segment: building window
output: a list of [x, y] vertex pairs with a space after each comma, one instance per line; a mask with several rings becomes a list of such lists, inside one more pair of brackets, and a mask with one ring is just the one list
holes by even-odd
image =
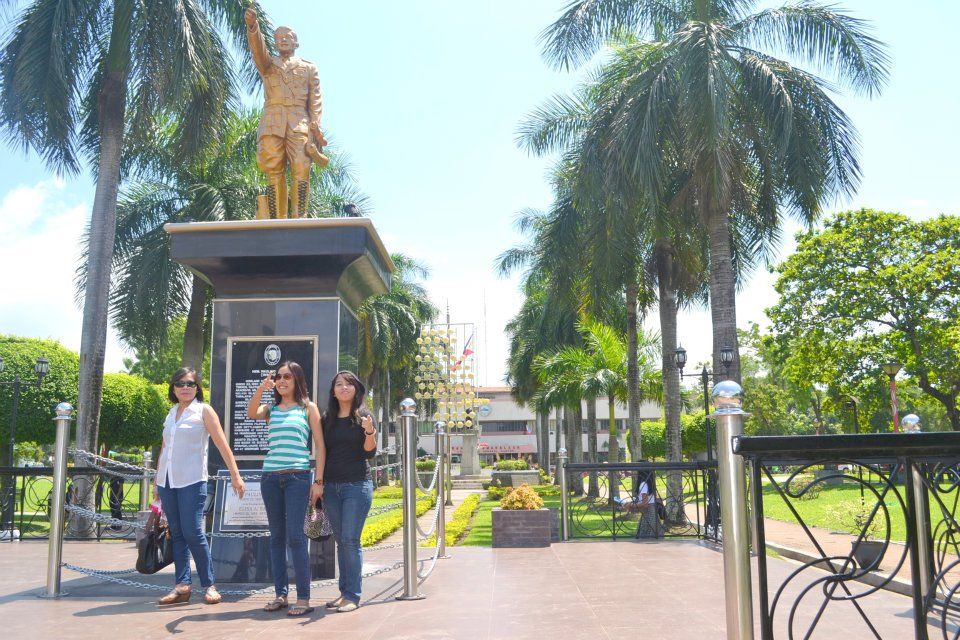
[[483, 434], [500, 433], [527, 433], [528, 422], [523, 420], [514, 420], [510, 421], [480, 421], [481, 430]]

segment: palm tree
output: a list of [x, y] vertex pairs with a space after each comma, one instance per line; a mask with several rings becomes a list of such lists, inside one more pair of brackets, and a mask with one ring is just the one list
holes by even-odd
[[[577, 395], [577, 404], [585, 397], [590, 403], [601, 397], [606, 397], [608, 409], [608, 461], [613, 464], [620, 461], [618, 431], [615, 414], [616, 402], [627, 402], [627, 379], [628, 355], [625, 338], [613, 328], [590, 318], [585, 318], [576, 324], [583, 340], [583, 347], [567, 347], [540, 355], [535, 361], [534, 366], [542, 383], [558, 389], [559, 393]], [[650, 364], [650, 356], [655, 349], [657, 337], [643, 334], [639, 341], [642, 345], [641, 356], [637, 364], [641, 379], [641, 390], [648, 397], [657, 397], [660, 379]], [[611, 498], [616, 495], [617, 487], [611, 487]]]
[[[713, 360], [718, 368], [723, 346], [737, 347], [735, 303], [735, 254], [731, 217], [747, 209], [760, 218], [758, 228], [777, 229], [783, 209], [807, 222], [814, 220], [830, 197], [852, 193], [859, 182], [858, 141], [853, 124], [829, 96], [826, 81], [764, 51], [768, 48], [832, 74], [836, 83], [875, 96], [886, 82], [888, 59], [883, 45], [871, 36], [863, 22], [829, 6], [809, 1], [750, 14], [755, 0], [574, 0], [542, 35], [545, 56], [557, 67], [569, 67], [588, 61], [599, 48], [615, 36], [627, 47], [635, 50], [641, 63], [613, 65], [628, 90], [610, 107], [611, 130], [603, 149], [616, 180], [639, 187], [654, 208], [672, 204], [667, 183], [681, 170], [686, 179], [674, 193], [695, 212], [708, 238], [710, 301], [714, 335]], [[740, 379], [739, 358], [736, 354], [729, 376]]]
[[147, 139], [155, 113], [168, 111], [179, 114], [176, 138], [183, 158], [193, 158], [219, 133], [235, 84], [230, 57], [220, 34], [225, 32], [238, 44], [245, 38], [244, 4], [229, 0], [200, 0], [191, 4], [166, 0], [142, 3], [125, 0], [64, 3], [35, 0], [23, 10], [0, 54], [0, 125], [9, 139], [38, 153], [55, 171], [77, 173], [85, 160], [91, 165], [97, 180], [89, 233], [90, 239], [81, 341], [77, 448], [93, 450], [97, 442], [108, 312], [108, 296], [116, 226], [117, 198], [123, 155], [133, 141]]
[[[166, 115], [157, 119], [152, 137], [135, 146], [129, 153], [137, 180], [121, 191], [117, 213], [117, 232], [113, 263], [113, 281], [110, 304], [111, 317], [121, 339], [136, 350], [153, 354], [165, 347], [169, 325], [174, 318], [186, 317], [181, 363], [201, 371], [205, 343], [204, 335], [210, 319], [211, 291], [203, 280], [169, 258], [169, 243], [165, 223], [252, 219], [256, 206], [256, 196], [263, 188], [263, 176], [256, 164], [256, 134], [261, 110], [229, 113], [221, 134], [189, 163], [178, 157], [176, 118]], [[345, 155], [329, 148], [325, 150], [332, 162], [325, 170], [312, 172], [310, 213], [323, 217], [342, 210], [342, 201], [350, 199], [365, 206], [366, 198], [357, 189]], [[78, 297], [86, 286], [87, 265], [81, 260], [77, 279]], [[84, 242], [89, 253], [89, 235]]]

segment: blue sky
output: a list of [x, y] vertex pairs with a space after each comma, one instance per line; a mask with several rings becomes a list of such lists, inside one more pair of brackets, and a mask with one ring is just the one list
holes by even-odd
[[[521, 239], [513, 229], [513, 217], [524, 207], [546, 208], [552, 198], [545, 177], [550, 159], [531, 158], [515, 145], [516, 127], [523, 116], [554, 93], [569, 91], [583, 75], [550, 70], [542, 60], [536, 38], [562, 8], [565, 0], [492, 0], [485, 2], [359, 0], [325, 3], [264, 1], [273, 22], [296, 28], [302, 45], [297, 54], [318, 64], [324, 96], [324, 129], [337, 145], [350, 153], [359, 181], [373, 203], [372, 217], [389, 250], [411, 254], [434, 270], [428, 286], [438, 306], [450, 305], [452, 321], [478, 323], [479, 378], [490, 385], [500, 383], [507, 347], [501, 329], [520, 304], [517, 279], [499, 280], [491, 269], [496, 255]], [[893, 63], [891, 82], [881, 97], [871, 100], [841, 95], [839, 101], [860, 128], [864, 182], [853, 200], [834, 204], [829, 210], [866, 206], [926, 217], [942, 212], [960, 213], [957, 107], [960, 96], [955, 80], [959, 61], [953, 28], [960, 20], [958, 4], [938, 1], [846, 0], [840, 4], [874, 24], [875, 34], [889, 45]], [[89, 174], [58, 179], [34, 156], [5, 145], [0, 176], [0, 263], [10, 275], [0, 283], [0, 332], [58, 338], [72, 348], [79, 348], [80, 313], [73, 301], [72, 280], [79, 236], [89, 214], [93, 191]], [[774, 301], [769, 273], [757, 273], [738, 298], [738, 321], [764, 321], [763, 309]], [[693, 363], [706, 358], [710, 350], [708, 313], [694, 310], [682, 316], [679, 335]], [[112, 338], [107, 353], [107, 370], [120, 369], [123, 350]], [[793, 225], [785, 233], [781, 256], [792, 250]]]

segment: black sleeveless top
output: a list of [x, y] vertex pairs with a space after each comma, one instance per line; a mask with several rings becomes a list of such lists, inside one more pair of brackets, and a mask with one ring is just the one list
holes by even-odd
[[325, 416], [323, 420], [323, 431], [326, 450], [326, 460], [324, 470], [324, 483], [343, 482], [357, 482], [372, 478], [367, 460], [376, 455], [376, 449], [367, 452], [363, 446], [365, 438], [363, 428], [351, 417], [334, 417], [332, 420]]

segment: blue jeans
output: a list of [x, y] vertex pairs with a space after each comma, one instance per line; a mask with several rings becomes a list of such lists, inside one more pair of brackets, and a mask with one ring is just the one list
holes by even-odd
[[309, 470], [289, 473], [263, 472], [261, 483], [261, 494], [265, 505], [270, 535], [270, 556], [277, 597], [286, 597], [288, 593], [287, 559], [286, 548], [290, 548], [296, 581], [297, 598], [302, 601], [310, 598], [310, 571], [308, 543], [304, 530], [304, 521], [308, 505], [311, 476]]
[[158, 485], [158, 492], [169, 527], [171, 535], [177, 584], [191, 585], [190, 556], [193, 556], [202, 587], [207, 588], [215, 583], [209, 546], [203, 531], [203, 508], [207, 494], [207, 483], [203, 481], [181, 488], [170, 488]]
[[326, 485], [323, 498], [324, 509], [330, 521], [337, 546], [337, 555], [339, 575], [338, 584], [341, 595], [352, 602], [359, 603], [361, 596], [361, 576], [363, 563], [360, 536], [373, 499], [373, 484], [370, 479], [358, 482], [330, 483]]

